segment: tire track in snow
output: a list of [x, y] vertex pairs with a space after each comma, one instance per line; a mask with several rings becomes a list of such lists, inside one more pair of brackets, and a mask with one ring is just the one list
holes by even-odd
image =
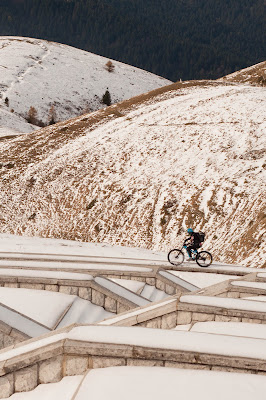
[[[10, 45], [9, 41], [8, 43], [3, 43], [0, 48], [0, 50], [1, 50], [8, 46], [9, 45]], [[0, 99], [2, 96], [3, 100], [5, 98], [4, 94], [5, 93], [0, 91]], [[7, 85], [0, 84], [0, 90], [5, 88]], [[5, 69], [6, 69], [8, 68], [2, 65], [0, 65], [0, 68]]]

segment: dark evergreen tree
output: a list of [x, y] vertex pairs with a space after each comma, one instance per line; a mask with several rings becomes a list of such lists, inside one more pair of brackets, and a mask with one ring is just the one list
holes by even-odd
[[102, 103], [108, 106], [112, 105], [111, 104], [111, 96], [109, 90], [107, 89], [102, 98]]

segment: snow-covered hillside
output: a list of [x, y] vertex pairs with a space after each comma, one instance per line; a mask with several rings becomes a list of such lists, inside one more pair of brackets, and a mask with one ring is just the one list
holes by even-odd
[[161, 89], [149, 96], [144, 96], [98, 112], [0, 144], [0, 156], [2, 161], [0, 190], [1, 208], [0, 228], [2, 232], [93, 241], [100, 241], [165, 250], [182, 243], [187, 226], [205, 230], [207, 238], [205, 248], [211, 250], [215, 259], [255, 266], [262, 266], [265, 252], [265, 242], [263, 238], [265, 227], [265, 130], [266, 126], [265, 109], [265, 88], [242, 85], [207, 82], [178, 83], [165, 90]]
[[117, 102], [168, 84], [172, 82], [153, 74], [125, 64], [111, 60], [114, 68], [113, 72], [108, 72], [106, 65], [109, 59], [61, 44], [36, 39], [13, 37], [0, 37], [0, 71], [1, 75], [0, 90], [0, 137], [19, 133], [30, 132], [37, 128], [28, 123], [25, 119], [31, 106], [35, 108], [37, 112], [36, 119], [47, 125], [49, 121], [49, 111], [53, 105], [56, 114], [55, 121], [61, 121], [103, 107], [101, 100], [108, 87], [112, 102]]

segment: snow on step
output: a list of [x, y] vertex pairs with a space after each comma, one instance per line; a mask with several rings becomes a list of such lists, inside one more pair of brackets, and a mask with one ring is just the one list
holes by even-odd
[[166, 261], [165, 253], [147, 249], [122, 246], [105, 243], [79, 242], [71, 240], [22, 236], [0, 233], [0, 242], [1, 250], [0, 254], [8, 252], [12, 255], [16, 253], [23, 254], [38, 255], [44, 255], [44, 257], [54, 255], [65, 256], [75, 256], [79, 257], [84, 256], [102, 258], [120, 258], [138, 261]]
[[14, 288], [0, 287], [0, 303], [11, 309], [20, 313], [43, 325], [49, 329], [53, 329], [57, 321], [72, 304], [75, 298], [75, 296], [68, 295], [61, 293], [42, 290], [38, 290], [19, 288]]
[[[239, 287], [253, 288], [258, 289], [266, 290], [266, 283], [262, 282], [254, 282], [242, 281], [238, 281], [236, 282], [231, 282], [231, 285]], [[258, 274], [258, 277], [261, 277], [259, 276], [263, 274]], [[266, 276], [264, 273], [265, 277], [266, 277]]]
[[266, 306], [263, 302], [253, 301], [243, 299], [223, 298], [208, 296], [185, 295], [180, 297], [180, 303], [186, 303], [202, 305], [214, 307], [223, 307], [221, 308], [240, 310], [260, 312], [266, 312]]
[[192, 292], [200, 288], [196, 286], [187, 281], [187, 280], [179, 278], [180, 277], [176, 276], [175, 271], [160, 271], [159, 274], [174, 282], [175, 283], [191, 292], [191, 290]]
[[88, 274], [73, 273], [61, 271], [31, 270], [25, 269], [12, 269], [0, 268], [0, 277], [8, 276], [19, 277], [40, 278], [40, 277], [45, 278], [55, 279], [72, 280], [82, 280], [84, 281], [93, 280], [92, 276]]
[[126, 288], [134, 292], [139, 294], [143, 297], [153, 302], [159, 301], [169, 296], [163, 291], [162, 291], [151, 285], [146, 284], [145, 282], [141, 282], [132, 280], [120, 279], [113, 279], [111, 280]]
[[138, 306], [144, 306], [150, 303], [148, 300], [141, 296], [136, 294], [114, 282], [108, 279], [100, 277], [95, 277], [95, 282], [109, 290], [114, 293], [134, 303]]
[[114, 314], [103, 309], [102, 307], [95, 305], [88, 301], [82, 299], [77, 296], [43, 290], [38, 290], [19, 288], [12, 288], [0, 287], [0, 304], [2, 307], [0, 310], [0, 319], [7, 324], [30, 336], [36, 336], [51, 330], [74, 323], [94, 323], [106, 318], [113, 316]]
[[207, 333], [189, 332], [170, 330], [153, 329], [140, 327], [132, 327], [102, 326], [98, 325], [96, 326], [82, 326], [74, 327], [68, 332], [58, 334], [54, 333], [49, 336], [0, 353], [0, 361], [8, 360], [9, 358], [24, 354], [25, 355], [30, 351], [37, 349], [52, 343], [55, 343], [61, 340], [68, 339], [75, 341], [124, 345], [146, 347], [152, 349], [159, 349], [179, 351], [192, 352], [233, 357], [241, 357], [262, 360], [266, 361], [266, 353], [265, 340], [261, 339], [211, 334]]
[[236, 373], [232, 374], [224, 372], [185, 370], [171, 368], [153, 367], [112, 367], [108, 368], [97, 369], [90, 371], [82, 383], [75, 400], [88, 400], [88, 395], [94, 400], [132, 400], [140, 399], [145, 400], [179, 399], [192, 400], [217, 400], [234, 399], [249, 400], [253, 399], [260, 400], [265, 400], [266, 381], [265, 377]]
[[136, 293], [140, 293], [145, 285], [145, 282], [138, 281], [125, 279], [119, 279], [113, 278], [109, 280], [111, 280], [116, 283]]
[[9, 326], [16, 329], [21, 332], [30, 337], [36, 337], [49, 332], [50, 330], [47, 328], [39, 324], [35, 321], [32, 321], [31, 319], [24, 315], [20, 315], [17, 311], [9, 309], [2, 305], [0, 305], [0, 315], [1, 321], [8, 325]]
[[[266, 339], [266, 325], [262, 324], [258, 324], [239, 322], [216, 322], [213, 321], [209, 322], [197, 322], [191, 327], [190, 324], [187, 326], [191, 328], [189, 332], [198, 332], [214, 334], [235, 336], [255, 338], [262, 339]], [[179, 330], [186, 330], [188, 328], [185, 326], [183, 326], [183, 329], [179, 325]]]
[[102, 264], [84, 263], [65, 262], [55, 261], [37, 261], [27, 260], [29, 261], [23, 260], [0, 260], [0, 267], [8, 268], [20, 268], [27, 269], [25, 268], [32, 269], [30, 268], [39, 269], [54, 269], [63, 270], [67, 269], [74, 270], [105, 270], [126, 271], [151, 272], [152, 270], [151, 268], [145, 267], [132, 266], [128, 265], [120, 265], [115, 264], [105, 265], [104, 260]]
[[74, 262], [78, 263], [85, 262], [90, 263], [123, 264], [127, 263], [135, 265], [143, 266], [148, 265], [157, 265], [161, 266], [162, 262], [155, 260], [149, 260], [133, 258], [125, 257], [106, 257], [98, 255], [98, 256], [73, 255], [53, 254], [22, 253], [12, 252], [14, 253], [6, 252], [0, 252], [0, 256], [3, 260], [16, 261], [26, 261], [53, 262], [57, 261], [64, 262]]
[[165, 291], [160, 290], [155, 287], [151, 285], [146, 284], [141, 293], [141, 297], [142, 296], [148, 299], [152, 302], [158, 302], [170, 296], [164, 292]]
[[[248, 374], [232, 373], [216, 371], [188, 370], [184, 370], [171, 368], [153, 367], [112, 367], [95, 369], [86, 374], [85, 379], [83, 376], [65, 377], [60, 382], [40, 385], [32, 391], [23, 393], [16, 393], [8, 399], [13, 400], [88, 400], [88, 398], [95, 400], [125, 400], [134, 400], [138, 399], [143, 400], [151, 400], [176, 399], [178, 393], [178, 399], [195, 400], [214, 400], [235, 399], [248, 400], [252, 399], [261, 400], [265, 399], [266, 384], [265, 377]], [[76, 389], [77, 391], [76, 395], [72, 397]]]
[[29, 392], [20, 393], [16, 393], [9, 397], [9, 400], [68, 400], [72, 400], [74, 394], [82, 380], [84, 376], [77, 375], [79, 376], [70, 376], [64, 377], [61, 381], [54, 383], [46, 384], [42, 384], [38, 385], [35, 389]]
[[168, 271], [169, 273], [186, 281], [193, 285], [197, 288], [203, 288], [231, 279], [235, 279], [239, 278], [238, 276], [234, 275], [218, 274], [210, 273], [198, 272], [176, 271]]

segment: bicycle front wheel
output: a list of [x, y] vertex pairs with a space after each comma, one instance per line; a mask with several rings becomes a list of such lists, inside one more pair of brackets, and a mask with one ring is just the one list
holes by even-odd
[[197, 264], [201, 267], [208, 267], [212, 262], [212, 257], [211, 253], [210, 253], [206, 251], [202, 251], [197, 254], [196, 259]]
[[168, 260], [171, 264], [176, 266], [182, 264], [184, 260], [184, 255], [182, 251], [178, 249], [172, 249], [168, 254]]

